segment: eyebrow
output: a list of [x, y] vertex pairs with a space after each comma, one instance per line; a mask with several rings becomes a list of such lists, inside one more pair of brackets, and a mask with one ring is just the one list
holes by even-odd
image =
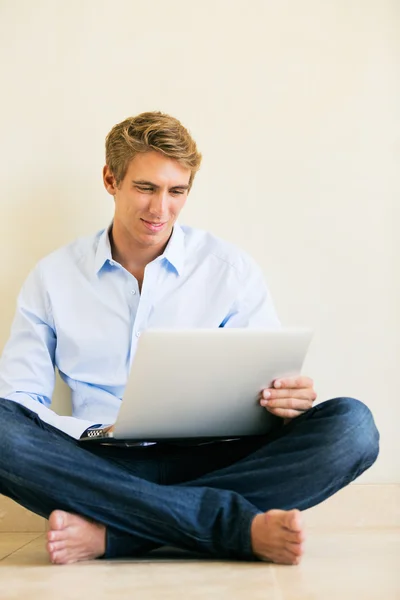
[[[153, 187], [158, 190], [160, 186], [159, 186], [152, 182], [144, 180], [132, 180], [133, 184], [145, 185]], [[171, 189], [180, 189], [185, 190], [189, 189], [189, 185], [179, 185], [181, 184], [177, 185], [171, 186]]]

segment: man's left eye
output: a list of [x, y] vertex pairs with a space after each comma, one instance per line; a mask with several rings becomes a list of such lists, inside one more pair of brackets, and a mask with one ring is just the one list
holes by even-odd
[[172, 190], [173, 195], [174, 194], [176, 194], [180, 195], [184, 193], [182, 190]]

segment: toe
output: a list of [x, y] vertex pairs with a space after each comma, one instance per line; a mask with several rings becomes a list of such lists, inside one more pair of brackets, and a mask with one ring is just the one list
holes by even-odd
[[58, 541], [62, 541], [68, 539], [68, 535], [66, 529], [61, 529], [63, 530], [52, 530], [48, 531], [47, 536], [47, 540], [50, 542]]
[[303, 545], [301, 544], [293, 543], [289, 543], [286, 545], [286, 549], [296, 557], [298, 557], [302, 555], [304, 551]]
[[300, 531], [293, 531], [286, 529], [285, 528], [284, 534], [284, 538], [287, 542], [298, 543], [304, 543], [305, 539], [306, 539], [305, 536], [304, 532]]
[[274, 563], [277, 564], [289, 565], [298, 564], [299, 557], [295, 556], [291, 552], [287, 551], [280, 551], [282, 552], [276, 554], [273, 560]]
[[296, 565], [300, 564], [302, 557], [301, 555], [297, 555], [287, 550], [284, 554], [284, 563], [290, 565]]
[[65, 550], [61, 550], [56, 552], [51, 553], [50, 558], [50, 559], [53, 564], [66, 564], [66, 563], [68, 559], [67, 553]]
[[285, 515], [284, 523], [285, 527], [291, 530], [292, 531], [300, 532], [302, 529], [301, 514], [299, 510], [295, 509], [290, 511]]
[[51, 514], [49, 518], [49, 525], [51, 530], [58, 530], [63, 528], [64, 526], [64, 511], [58, 510], [54, 510]]
[[47, 549], [49, 553], [49, 554], [53, 554], [53, 553], [62, 551], [66, 549], [66, 544], [63, 540], [59, 542], [48, 542], [47, 545]]

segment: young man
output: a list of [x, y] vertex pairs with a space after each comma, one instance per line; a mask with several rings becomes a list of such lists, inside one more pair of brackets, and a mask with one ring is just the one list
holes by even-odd
[[[282, 419], [282, 427], [271, 435], [189, 447], [163, 443], [128, 448], [84, 445], [77, 440], [91, 424], [115, 422], [140, 332], [147, 327], [280, 327], [261, 269], [245, 253], [208, 233], [178, 225], [177, 220], [202, 159], [193, 140], [178, 120], [156, 111], [127, 119], [113, 128], [106, 138], [106, 165], [103, 171], [104, 185], [116, 202], [112, 226], [90, 238], [80, 239], [42, 259], [28, 277], [19, 296], [16, 317], [0, 363], [0, 492], [49, 520], [47, 549], [52, 563], [63, 564], [100, 557], [134, 556], [165, 544], [224, 557], [267, 560], [285, 564], [299, 564], [304, 540], [300, 511], [323, 501], [369, 468], [377, 458], [379, 435], [368, 407], [353, 398], [337, 398], [312, 406], [316, 398], [312, 380], [305, 376], [277, 381], [259, 397], [262, 406]], [[55, 365], [72, 391], [73, 417], [60, 417], [50, 410]]]

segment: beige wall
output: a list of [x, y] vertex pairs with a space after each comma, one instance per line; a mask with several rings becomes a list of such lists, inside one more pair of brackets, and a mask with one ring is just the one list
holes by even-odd
[[[358, 396], [372, 408], [382, 436], [380, 460], [359, 482], [400, 482], [399, 313], [399, 247], [394, 224], [400, 222], [398, 205], [399, 113], [399, 2], [386, 0], [285, 0], [213, 0], [191, 1], [86, 0], [0, 0], [1, 73], [0, 150], [1, 201], [0, 224], [0, 288], [1, 292], [0, 351], [6, 340], [14, 310], [15, 297], [30, 268], [43, 255], [81, 234], [88, 234], [107, 225], [112, 215], [112, 202], [101, 185], [104, 136], [115, 122], [141, 111], [159, 109], [179, 117], [193, 133], [204, 155], [204, 162], [181, 221], [210, 230], [242, 246], [256, 257], [264, 270], [284, 325], [312, 325], [316, 333], [303, 371], [314, 379], [320, 400], [340, 395]], [[55, 406], [64, 411], [65, 399]]]

